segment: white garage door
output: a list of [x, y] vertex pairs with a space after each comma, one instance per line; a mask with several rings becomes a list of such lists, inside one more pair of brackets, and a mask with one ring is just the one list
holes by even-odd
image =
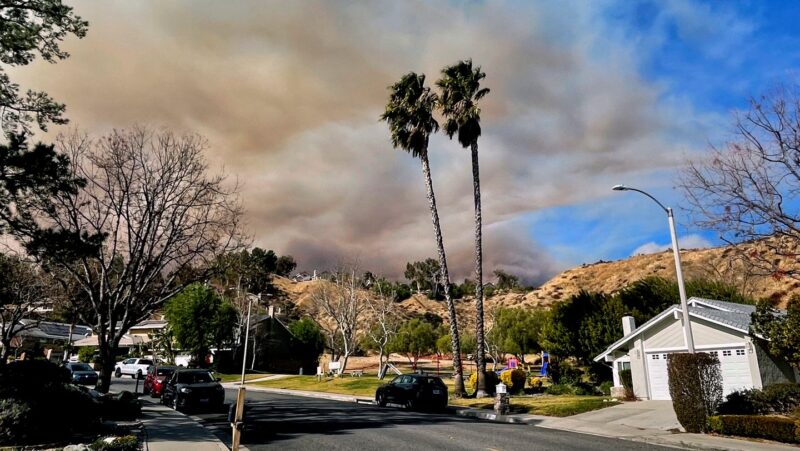
[[[753, 387], [747, 355], [744, 347], [707, 351], [702, 351], [716, 354], [720, 360], [723, 380], [723, 396], [737, 390]], [[669, 392], [667, 365], [667, 353], [647, 353], [647, 365], [651, 394], [651, 399], [660, 400], [667, 400], [671, 399]]]
[[649, 379], [651, 394], [650, 399], [657, 400], [670, 400], [668, 381], [667, 362], [667, 353], [647, 353], [647, 370], [649, 374]]

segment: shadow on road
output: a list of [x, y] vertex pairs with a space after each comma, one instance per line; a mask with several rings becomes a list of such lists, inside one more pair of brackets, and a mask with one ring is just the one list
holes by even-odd
[[[301, 434], [343, 435], [359, 429], [389, 428], [402, 425], [426, 425], [450, 423], [457, 423], [463, 425], [486, 421], [459, 417], [452, 414], [441, 414], [411, 411], [395, 408], [380, 408], [375, 406], [298, 397], [274, 395], [265, 400], [248, 400], [247, 427], [243, 435], [243, 444], [268, 444], [292, 439]], [[226, 443], [230, 443], [230, 427], [224, 414], [195, 414], [202, 419], [205, 426], [209, 428]], [[519, 427], [511, 424], [502, 426]]]

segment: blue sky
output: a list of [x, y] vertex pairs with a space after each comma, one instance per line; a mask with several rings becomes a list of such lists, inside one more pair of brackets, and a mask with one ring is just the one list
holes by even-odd
[[[703, 125], [707, 143], [719, 144], [726, 138], [732, 110], [748, 108], [748, 99], [780, 83], [796, 81], [800, 60], [800, 2], [672, 2], [638, 1], [618, 3], [604, 12], [610, 24], [630, 46], [636, 57], [639, 74], [648, 81], [661, 87], [660, 102], [680, 104], [709, 119]], [[610, 192], [607, 198], [537, 211], [525, 216], [530, 234], [564, 265], [624, 258], [646, 243], [668, 244], [670, 240], [666, 217], [652, 201], [638, 194]], [[682, 207], [682, 194], [673, 188], [676, 171], [665, 169], [636, 184], [676, 210], [680, 236], [689, 244], [721, 244], [716, 233], [695, 227]], [[707, 144], [698, 139], [689, 155], [695, 157]], [[622, 179], [618, 182], [633, 185], [633, 181]]]

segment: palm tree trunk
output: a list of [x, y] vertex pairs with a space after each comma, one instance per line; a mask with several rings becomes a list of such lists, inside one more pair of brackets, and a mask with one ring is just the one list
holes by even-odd
[[420, 157], [432, 219], [438, 250], [438, 254], [445, 297], [448, 309], [450, 332], [453, 352], [454, 380], [454, 396], [461, 397], [466, 395], [464, 385], [460, 343], [455, 305], [450, 293], [450, 281], [441, 229], [435, 198], [427, 153], [423, 152]]
[[474, 190], [475, 240], [476, 272], [476, 342], [476, 365], [477, 377], [476, 398], [487, 397], [485, 374], [486, 367], [485, 356], [484, 313], [482, 256], [482, 225], [481, 202], [479, 169], [478, 148], [477, 140], [471, 143], [473, 183]]

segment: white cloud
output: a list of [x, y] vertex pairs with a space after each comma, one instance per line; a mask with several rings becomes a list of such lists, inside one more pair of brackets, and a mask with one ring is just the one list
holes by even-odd
[[[711, 247], [711, 244], [708, 240], [697, 234], [691, 234], [679, 238], [679, 242], [681, 249], [698, 249]], [[662, 244], [658, 244], [655, 242], [649, 242], [640, 246], [633, 251], [631, 256], [651, 254], [661, 252], [672, 248], [671, 243]]]

